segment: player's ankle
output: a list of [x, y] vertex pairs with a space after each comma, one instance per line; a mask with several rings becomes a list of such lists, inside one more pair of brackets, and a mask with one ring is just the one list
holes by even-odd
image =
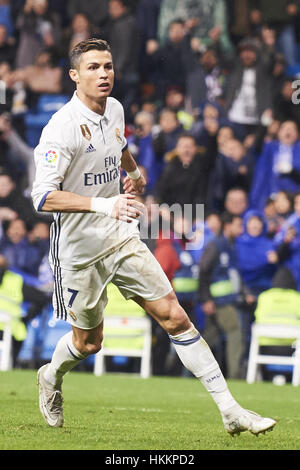
[[52, 367], [51, 362], [46, 369], [44, 373], [44, 379], [50, 384], [54, 387], [60, 386], [63, 380], [63, 376], [60, 374], [58, 374], [56, 370]]

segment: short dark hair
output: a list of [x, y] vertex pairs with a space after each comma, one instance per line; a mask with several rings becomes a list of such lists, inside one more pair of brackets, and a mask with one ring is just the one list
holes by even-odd
[[70, 65], [72, 69], [77, 69], [79, 65], [80, 59], [82, 54], [87, 52], [91, 50], [107, 51], [111, 53], [110, 47], [107, 41], [100, 39], [95, 38], [91, 38], [80, 42], [71, 50], [69, 58], [70, 58]]

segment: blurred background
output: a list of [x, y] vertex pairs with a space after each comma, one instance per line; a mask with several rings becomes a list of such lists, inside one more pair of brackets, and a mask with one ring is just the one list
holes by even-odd
[[[12, 316], [13, 354], [11, 366], [36, 368], [49, 361], [58, 338], [71, 326], [52, 318], [51, 298], [53, 289], [53, 277], [48, 263], [50, 215], [38, 215], [33, 209], [30, 194], [34, 173], [33, 151], [47, 122], [74, 94], [74, 84], [69, 78], [69, 52], [79, 41], [93, 37], [106, 39], [110, 44], [114, 61], [115, 83], [112, 95], [123, 103], [126, 120], [126, 135], [131, 152], [149, 181], [142, 199], [148, 211], [142, 222], [144, 235], [157, 222], [157, 236], [144, 240], [161, 264], [172, 283], [180, 301], [213, 350], [226, 377], [245, 379], [247, 370], [252, 324], [257, 321], [300, 326], [300, 147], [299, 136], [300, 114], [296, 81], [300, 74], [300, 1], [275, 0], [187, 0], [0, 0], [0, 310]], [[179, 362], [165, 332], [152, 322], [151, 370], [153, 375], [188, 375]], [[195, 210], [193, 220], [173, 216], [162, 204], [204, 205], [204, 217], [199, 221]], [[108, 361], [111, 370], [136, 371], [138, 366], [134, 358], [115, 356]], [[262, 378], [270, 380], [279, 373], [290, 380], [292, 368], [265, 366]], [[279, 339], [276, 345], [263, 344], [282, 355], [291, 355], [291, 345]], [[171, 237], [165, 234], [161, 222], [166, 219], [172, 224]], [[92, 357], [80, 366], [82, 370], [93, 370]], [[116, 304], [115, 314], [122, 314], [113, 290], [111, 302]], [[282, 306], [274, 316], [278, 299]], [[0, 322], [0, 336], [6, 325]]]

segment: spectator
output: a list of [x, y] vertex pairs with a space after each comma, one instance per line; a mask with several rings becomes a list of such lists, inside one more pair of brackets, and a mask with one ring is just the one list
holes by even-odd
[[183, 21], [179, 19], [174, 19], [170, 24], [168, 30], [168, 38], [165, 44], [160, 47], [149, 56], [149, 66], [154, 73], [153, 76], [153, 80], [157, 90], [158, 96], [161, 100], [165, 95], [168, 87], [172, 86], [180, 88], [184, 93], [186, 88], [187, 71], [193, 66], [194, 60], [194, 55], [190, 46], [189, 37], [187, 36]]
[[[22, 219], [16, 219], [9, 222], [6, 232], [0, 242], [0, 249], [1, 257], [4, 257], [7, 263], [8, 269], [22, 276], [23, 282], [22, 289], [23, 301], [28, 304], [25, 315], [22, 319], [25, 325], [32, 319], [42, 312], [43, 308], [50, 302], [50, 295], [49, 291], [44, 292], [45, 286], [40, 277], [40, 268], [49, 249], [49, 225], [43, 222], [37, 222], [28, 233], [25, 223]], [[22, 344], [19, 344], [18, 352]]]
[[[16, 360], [24, 339], [26, 338], [26, 327], [22, 318], [22, 309], [21, 305], [23, 300], [23, 280], [21, 276], [9, 270], [8, 268], [6, 259], [0, 254], [0, 309], [10, 314], [12, 320], [11, 323], [12, 345], [12, 366], [16, 367]], [[0, 325], [0, 334], [1, 336], [4, 328], [3, 322]]]
[[223, 91], [223, 86], [225, 79], [221, 65], [220, 57], [218, 56], [217, 51], [213, 48], [209, 48], [201, 54], [200, 61], [188, 75], [187, 82], [187, 94], [191, 101], [192, 110], [198, 109], [202, 101], [207, 101], [210, 103], [218, 103]]
[[285, 81], [287, 79], [286, 72], [286, 62], [285, 57], [283, 54], [277, 53], [274, 56], [274, 61], [272, 69], [272, 83], [273, 107], [273, 112], [275, 107], [273, 106], [277, 104], [276, 102], [279, 97]]
[[4, 234], [1, 239], [0, 248], [0, 253], [6, 260], [10, 269], [20, 269], [20, 265], [23, 267], [25, 263], [24, 262], [28, 245], [27, 236], [27, 229], [24, 220], [19, 218], [15, 218], [9, 222]]
[[44, 257], [49, 252], [49, 225], [45, 222], [37, 221], [32, 228], [28, 231], [25, 223], [22, 219], [18, 218], [9, 222], [0, 243], [0, 251], [7, 261], [10, 269], [16, 270], [24, 274], [28, 274], [38, 279], [39, 269]]
[[11, 9], [10, 0], [2, 0], [0, 6], [0, 25], [4, 27], [7, 33], [7, 36], [9, 40], [9, 43], [12, 43], [15, 30], [14, 22], [13, 21]]
[[15, 46], [10, 43], [8, 39], [6, 26], [0, 23], [0, 64], [5, 63], [12, 67], [14, 66], [16, 50], [15, 52]]
[[296, 122], [299, 127], [300, 125], [300, 110], [299, 106], [295, 105], [293, 101], [293, 94], [295, 93], [295, 89], [293, 86], [294, 78], [289, 78], [285, 77], [281, 86], [280, 91], [278, 91], [273, 100], [273, 109], [274, 119], [281, 122], [285, 121], [292, 120]]
[[251, 0], [250, 4], [252, 8], [250, 13], [252, 22], [258, 26], [262, 24], [266, 24], [273, 28], [276, 32], [277, 39], [276, 44], [277, 51], [282, 53], [286, 58], [288, 64], [293, 65], [297, 62], [296, 43], [296, 38], [294, 26], [295, 20], [298, 10], [297, 1], [277, 0], [276, 4], [276, 8], [274, 8], [274, 4], [268, 0]]
[[140, 61], [141, 74], [147, 83], [149, 80], [149, 68], [148, 53], [150, 56], [159, 49], [159, 44], [157, 38], [158, 18], [161, 4], [161, 0], [139, 0], [137, 8], [137, 21], [141, 40]]
[[192, 135], [194, 135], [199, 146], [207, 146], [209, 134], [207, 130], [207, 125], [210, 122], [217, 122], [221, 125], [220, 108], [216, 104], [212, 104], [208, 102], [204, 102], [200, 108], [200, 112], [198, 118], [194, 123], [190, 131]]
[[21, 271], [24, 281], [23, 289], [24, 301], [29, 303], [26, 313], [23, 320], [26, 325], [34, 318], [41, 313], [44, 308], [50, 303], [53, 291], [54, 281], [48, 258], [49, 246], [49, 224], [43, 221], [38, 221], [28, 233], [28, 249], [26, 253], [27, 257], [27, 262]]
[[[54, 50], [48, 49], [50, 50], [45, 50], [37, 54], [33, 64], [17, 70], [13, 74], [16, 81], [21, 82], [29, 94], [31, 93], [37, 95], [45, 93], [61, 94], [63, 87], [63, 70], [58, 64], [58, 58]], [[29, 101], [29, 108], [30, 106], [30, 99]]]
[[278, 193], [273, 196], [274, 204], [274, 208], [276, 213], [277, 231], [279, 231], [282, 227], [287, 219], [288, 218], [292, 215], [293, 211], [293, 195], [286, 191], [279, 191]]
[[272, 288], [272, 279], [275, 273], [277, 263], [278, 259], [273, 241], [267, 237], [267, 224], [262, 214], [257, 211], [248, 211], [244, 219], [244, 233], [237, 238], [236, 243], [237, 254], [239, 271], [242, 277], [244, 294], [243, 301], [239, 305], [239, 310], [243, 335], [243, 345], [242, 366], [245, 376], [247, 368], [247, 362], [249, 351], [251, 336], [251, 326], [254, 320], [254, 313], [257, 303], [258, 297], [263, 291]]
[[257, 42], [253, 40], [248, 39], [242, 41], [239, 45], [239, 59], [236, 64], [225, 85], [224, 98], [226, 114], [233, 127], [235, 134], [240, 140], [244, 139], [246, 135], [256, 132], [257, 127], [264, 112], [272, 107], [271, 90], [271, 82], [269, 74], [265, 67], [259, 60]]
[[30, 200], [21, 194], [19, 190], [16, 188], [16, 184], [12, 177], [6, 172], [2, 171], [0, 174], [0, 219], [1, 223], [8, 221], [13, 220], [20, 217], [29, 225], [34, 223], [37, 218], [36, 213]]
[[231, 188], [239, 187], [248, 193], [251, 186], [253, 170], [255, 161], [253, 153], [245, 148], [245, 146], [238, 140], [233, 138], [228, 140], [223, 144], [222, 153], [220, 151], [216, 161], [215, 168], [212, 174], [211, 190], [210, 195], [213, 207], [217, 208], [221, 207], [226, 195]]
[[46, 48], [51, 48], [58, 44], [60, 36], [60, 21], [58, 16], [54, 13], [50, 12], [47, 0], [26, 0], [24, 10], [19, 14], [16, 25], [19, 33], [19, 42], [16, 60], [16, 67], [21, 68], [33, 64], [38, 54]]
[[226, 2], [228, 18], [228, 29], [230, 36], [230, 38], [234, 45], [237, 45], [243, 38], [251, 36], [253, 30], [252, 25], [250, 19], [250, 9], [249, 0], [227, 0]]
[[160, 113], [159, 118], [159, 131], [153, 135], [153, 144], [154, 150], [157, 156], [161, 160], [165, 159], [163, 158], [169, 159], [167, 154], [175, 149], [179, 135], [183, 132], [183, 126], [179, 121], [176, 112], [165, 107]]
[[227, 28], [227, 19], [226, 6], [224, 0], [198, 0], [191, 2], [188, 0], [162, 0], [161, 9], [159, 17], [159, 39], [161, 43], [165, 42], [167, 34], [167, 27], [174, 18], [179, 18], [183, 20], [194, 41], [194, 48], [197, 49], [202, 46], [206, 47], [215, 44], [219, 42], [224, 52], [232, 52], [232, 46], [229, 39]]
[[267, 234], [268, 238], [273, 239], [276, 234], [278, 230], [278, 218], [273, 198], [269, 197], [271, 198], [268, 198], [265, 204], [263, 212], [266, 221], [267, 227]]
[[224, 210], [230, 214], [235, 215], [242, 217], [244, 216], [249, 207], [248, 198], [247, 192], [241, 188], [237, 187], [229, 190], [226, 195], [225, 198], [223, 210]]
[[278, 133], [277, 141], [267, 143], [264, 145], [262, 153], [257, 163], [253, 180], [253, 184], [251, 190], [251, 202], [252, 206], [258, 209], [262, 210], [268, 197], [282, 190], [294, 193], [300, 189], [300, 148], [298, 128], [296, 123], [292, 121], [286, 121], [281, 124]]
[[81, 14], [88, 18], [89, 22], [95, 26], [103, 27], [108, 20], [108, 6], [109, 0], [69, 0], [67, 3], [67, 12], [71, 23], [77, 14]]
[[155, 185], [162, 168], [162, 160], [159, 161], [154, 151], [153, 142], [152, 130], [154, 123], [154, 117], [152, 114], [145, 111], [141, 111], [135, 115], [135, 133], [128, 138], [128, 144], [131, 152], [135, 158], [138, 165], [144, 167], [147, 173], [147, 177], [148, 177], [146, 190], [151, 193]]
[[130, 12], [125, 0], [109, 0], [109, 18], [101, 30], [101, 36], [109, 42], [112, 54], [114, 58], [115, 81], [114, 90], [114, 96], [122, 102], [126, 114], [129, 113], [131, 105], [137, 101], [137, 89], [139, 82], [139, 78], [138, 61], [140, 46], [139, 34], [135, 17]]
[[178, 120], [183, 127], [186, 131], [190, 131], [194, 122], [194, 118], [192, 114], [186, 109], [187, 107], [185, 101], [185, 95], [183, 91], [180, 87], [176, 86], [170, 86], [167, 90], [165, 95], [165, 99], [164, 106], [169, 109], [175, 111], [177, 116]]
[[66, 28], [64, 32], [63, 43], [61, 48], [61, 53], [63, 57], [68, 57], [69, 52], [73, 49], [74, 46], [80, 42], [96, 35], [96, 31], [94, 29], [87, 16], [81, 12], [76, 14], [72, 17], [72, 21], [70, 27]]
[[[23, 160], [22, 155], [19, 154], [19, 148], [17, 148], [11, 143], [10, 139], [10, 135], [12, 130], [12, 126], [11, 122], [12, 118], [11, 113], [5, 112], [0, 115], [0, 163], [1, 169], [14, 175], [15, 180], [19, 183], [21, 183], [24, 176], [24, 169], [27, 167], [23, 165]], [[11, 136], [13, 141], [16, 133], [14, 131], [14, 136]], [[31, 159], [32, 157], [32, 151], [31, 153]]]
[[264, 209], [264, 214], [267, 224], [268, 228], [267, 232], [269, 238], [273, 239], [278, 232], [282, 229], [285, 222], [293, 213], [293, 195], [285, 191], [279, 191], [278, 193], [267, 199]]
[[224, 151], [225, 143], [226, 145], [227, 141], [234, 138], [234, 134], [232, 128], [229, 126], [224, 125], [219, 128], [218, 137], [217, 135], [218, 151], [221, 153], [225, 152]]
[[[175, 375], [179, 375], [182, 368], [176, 359], [173, 354], [169, 354], [172, 350], [168, 336], [159, 324], [152, 321], [152, 329], [153, 337], [155, 342], [152, 354], [152, 371], [153, 375]], [[154, 254], [156, 258], [162, 267], [171, 283], [174, 276], [180, 265], [178, 257], [174, 250], [173, 243], [169, 233], [165, 236], [161, 230], [159, 236], [156, 240]]]
[[159, 202], [167, 203], [170, 206], [175, 203], [179, 203], [182, 207], [186, 204], [192, 204], [194, 212], [197, 204], [206, 204], [207, 200], [209, 177], [214, 166], [217, 153], [216, 139], [217, 125], [210, 127], [210, 138], [209, 145], [204, 153], [199, 153], [194, 137], [184, 133], [178, 140], [174, 158], [167, 163], [157, 183], [156, 190], [156, 194]]
[[189, 251], [195, 262], [199, 264], [204, 249], [211, 239], [215, 237], [220, 235], [222, 225], [220, 216], [216, 213], [210, 212], [205, 218], [205, 223], [201, 220], [196, 220], [192, 228], [192, 232], [191, 237], [189, 241], [188, 246]]
[[[202, 255], [200, 262], [199, 291], [199, 297], [205, 316], [205, 327], [203, 336], [213, 350], [219, 362], [227, 372], [227, 376], [231, 378], [241, 378], [240, 362], [242, 351], [242, 336], [236, 304], [241, 287], [240, 286], [237, 259], [237, 255], [234, 243], [235, 239], [242, 233], [242, 219], [237, 216], [232, 216], [227, 214], [222, 217], [222, 233], [208, 243]], [[225, 355], [223, 353], [222, 338], [226, 336]]]
[[286, 221], [283, 226], [281, 231], [276, 235], [275, 240], [279, 259], [282, 264], [276, 275], [276, 280], [281, 286], [284, 281], [284, 277], [289, 278], [291, 283], [295, 285], [298, 292], [300, 289], [300, 192], [297, 192], [294, 196], [294, 212]]
[[[7, 171], [13, 172], [16, 178], [18, 171], [19, 162], [22, 161], [25, 166], [26, 170], [24, 175], [24, 168], [22, 168], [22, 180], [20, 177], [20, 183], [21, 187], [27, 187], [31, 190], [34, 177], [35, 168], [33, 151], [19, 135], [12, 125], [10, 116], [4, 112], [0, 117], [0, 145], [5, 142], [6, 146], [7, 152], [2, 147], [2, 159], [8, 152], [8, 161], [3, 160], [2, 165]], [[13, 166], [12, 163], [16, 163]]]

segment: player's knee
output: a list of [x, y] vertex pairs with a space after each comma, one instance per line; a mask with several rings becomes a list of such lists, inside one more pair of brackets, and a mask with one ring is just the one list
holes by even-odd
[[166, 329], [169, 334], [174, 335], [181, 333], [185, 331], [190, 328], [190, 322], [189, 318], [184, 309], [180, 306], [178, 302], [174, 302], [170, 307], [170, 309], [168, 319], [166, 322]]
[[74, 342], [74, 346], [78, 349], [79, 352], [85, 356], [89, 356], [89, 355], [98, 353], [101, 349], [103, 337], [101, 334], [98, 338], [93, 338], [92, 340], [86, 339], [82, 341], [79, 341], [76, 345]]
[[99, 352], [101, 348], [101, 343], [97, 342], [95, 343], [87, 343], [81, 344], [78, 348], [79, 351], [85, 356], [89, 356], [92, 354], [97, 354], [97, 352]]

